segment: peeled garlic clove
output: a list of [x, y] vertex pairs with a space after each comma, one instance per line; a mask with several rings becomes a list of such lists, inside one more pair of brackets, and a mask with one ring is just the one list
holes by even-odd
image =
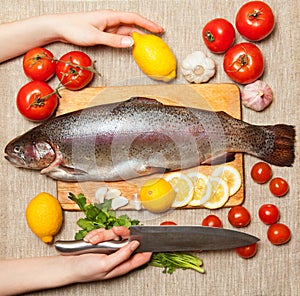
[[246, 85], [243, 90], [241, 94], [242, 101], [243, 105], [247, 107], [256, 111], [261, 111], [271, 104], [273, 97], [272, 91], [268, 84], [260, 80], [257, 80], [256, 82]]
[[121, 192], [117, 189], [109, 189], [106, 194], [105, 197], [105, 199], [110, 200], [115, 198], [121, 195]]
[[106, 192], [107, 194], [108, 188], [106, 187], [101, 187], [98, 189], [97, 190], [95, 194], [95, 200], [99, 202], [99, 203], [103, 203], [105, 198]]
[[134, 194], [131, 201], [130, 202], [131, 206], [136, 210], [138, 211], [142, 209], [142, 205], [141, 202], [138, 197], [137, 194]]
[[108, 190], [107, 194], [111, 194], [109, 193], [116, 195], [116, 196], [120, 196], [121, 195], [121, 191], [119, 189], [115, 188], [112, 188], [108, 189]]
[[113, 210], [115, 210], [122, 207], [127, 205], [129, 203], [128, 199], [122, 196], [118, 196], [112, 199], [112, 201], [111, 206]]

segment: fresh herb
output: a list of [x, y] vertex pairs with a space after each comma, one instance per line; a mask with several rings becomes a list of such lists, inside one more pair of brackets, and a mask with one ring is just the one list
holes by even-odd
[[171, 274], [177, 269], [182, 269], [184, 270], [189, 269], [193, 269], [201, 273], [204, 273], [204, 269], [200, 266], [202, 266], [202, 260], [196, 256], [188, 253], [175, 252], [173, 253], [153, 253], [151, 260], [148, 264], [152, 266], [164, 268], [163, 273], [166, 273]]
[[77, 221], [77, 225], [82, 229], [78, 231], [75, 235], [75, 240], [79, 240], [84, 238], [88, 232], [92, 231], [92, 230], [101, 228], [110, 229], [114, 226], [124, 226], [128, 228], [132, 225], [139, 225], [139, 221], [130, 219], [127, 214], [116, 217], [116, 212], [111, 210], [111, 200], [105, 200], [105, 202], [100, 204], [87, 204], [86, 198], [83, 194], [79, 194], [77, 198], [73, 193], [69, 193], [69, 198], [76, 203], [86, 216], [86, 218], [81, 218]]
[[[138, 225], [141, 223], [137, 220], [132, 220], [125, 214], [117, 217], [115, 211], [111, 210], [111, 200], [105, 200], [104, 203], [98, 204], [97, 203], [91, 204], [87, 204], [86, 197], [81, 193], [76, 197], [73, 193], [69, 193], [69, 198], [76, 203], [86, 216], [85, 218], [81, 218], [77, 221], [77, 225], [81, 228], [75, 235], [75, 239], [78, 240], [83, 239], [87, 233], [95, 229], [103, 228], [110, 229], [114, 226], [124, 226], [128, 228], [132, 225]], [[163, 268], [163, 273], [172, 274], [177, 269], [193, 269], [201, 273], [205, 273], [202, 267], [202, 260], [196, 256], [188, 253], [176, 252], [171, 253], [153, 253], [149, 265]]]

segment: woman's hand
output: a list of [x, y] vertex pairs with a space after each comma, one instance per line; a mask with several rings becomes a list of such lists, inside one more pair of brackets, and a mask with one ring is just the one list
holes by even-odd
[[70, 43], [81, 46], [91, 46], [99, 44], [120, 48], [123, 47], [129, 47], [133, 45], [133, 40], [130, 36], [134, 30], [140, 32], [139, 27], [154, 33], [163, 33], [164, 29], [160, 26], [136, 13], [115, 11], [111, 10], [102, 10], [100, 11], [96, 11], [85, 13], [79, 13], [55, 15], [58, 33], [60, 37], [60, 41]]
[[0, 24], [0, 63], [4, 61], [17, 56], [23, 54], [31, 48], [43, 46], [47, 44], [59, 41], [67, 43], [71, 43], [80, 46], [92, 46], [101, 44], [113, 47], [122, 48], [133, 46], [133, 38], [130, 36], [133, 31], [140, 31], [140, 29], [144, 29], [154, 33], [161, 33], [164, 31], [162, 27], [151, 21], [136, 13], [115, 11], [111, 10], [101, 10], [99, 11], [76, 13], [43, 15], [9, 23]]
[[[146, 263], [150, 260], [152, 253], [139, 253], [132, 255], [133, 251], [139, 246], [139, 242], [135, 241], [131, 241], [131, 242], [114, 253], [109, 255], [101, 254], [85, 254], [75, 257], [74, 259], [76, 263], [75, 268], [78, 274], [78, 281], [83, 282], [102, 280], [120, 276]], [[86, 236], [84, 240], [93, 244], [96, 244], [103, 241], [118, 239], [121, 237], [125, 239], [129, 237], [129, 230], [124, 227], [114, 227], [110, 230], [99, 229], [92, 231]]]

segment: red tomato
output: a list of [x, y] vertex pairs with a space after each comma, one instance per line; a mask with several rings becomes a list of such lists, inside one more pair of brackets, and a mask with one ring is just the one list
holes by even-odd
[[270, 165], [266, 163], [262, 162], [258, 162], [252, 167], [251, 172], [251, 176], [254, 181], [260, 184], [266, 183], [267, 182], [271, 179], [272, 175], [272, 171]]
[[24, 72], [28, 78], [32, 80], [45, 81], [49, 80], [55, 73], [56, 62], [52, 53], [48, 50], [44, 48], [33, 48], [26, 53], [23, 59], [23, 68]]
[[237, 13], [236, 18], [236, 27], [239, 33], [245, 38], [251, 41], [257, 41], [261, 40], [265, 38], [273, 31], [275, 23], [274, 16], [272, 10], [269, 5], [264, 2], [260, 1], [251, 1], [246, 3], [241, 7]]
[[247, 226], [250, 222], [251, 221], [251, 217], [249, 212], [245, 207], [241, 206], [235, 206], [231, 208], [228, 213], [228, 220], [230, 223], [232, 225], [236, 227], [243, 227]]
[[177, 225], [175, 222], [171, 221], [165, 221], [159, 224], [162, 226], [164, 226], [171, 225], [169, 226], [173, 225]]
[[215, 215], [208, 215], [207, 217], [203, 219], [202, 224], [202, 226], [217, 227], [221, 228], [223, 225], [221, 220]]
[[290, 240], [291, 236], [291, 232], [289, 228], [289, 227], [284, 224], [280, 223], [274, 223], [276, 224], [272, 224], [268, 229], [267, 234], [268, 239], [271, 243], [275, 245], [279, 245], [287, 243]]
[[211, 51], [215, 53], [222, 53], [226, 51], [231, 47], [234, 42], [235, 38], [235, 31], [233, 26], [230, 22], [225, 19], [220, 18], [216, 18], [208, 22], [204, 27], [202, 31], [202, 37], [204, 42], [209, 49]]
[[286, 195], [289, 190], [289, 186], [286, 180], [282, 179], [284, 178], [277, 177], [272, 179], [269, 185], [269, 188], [272, 194], [278, 197], [282, 197], [282, 196]]
[[276, 223], [279, 220], [280, 214], [279, 210], [275, 205], [271, 204], [263, 204], [259, 209], [258, 213], [260, 220], [264, 223], [268, 225]]
[[255, 45], [251, 43], [246, 42], [233, 45], [225, 54], [223, 62], [223, 66], [224, 70], [229, 77], [236, 82], [242, 84], [248, 84], [253, 82], [259, 78], [263, 74], [264, 68], [264, 61], [263, 56], [259, 48]]
[[236, 253], [241, 257], [247, 259], [251, 258], [252, 257], [257, 253], [258, 245], [259, 244], [255, 243], [248, 246], [239, 247], [235, 249]]
[[50, 118], [56, 109], [58, 105], [58, 98], [56, 94], [50, 86], [46, 83], [42, 81], [31, 81], [22, 87], [18, 92], [16, 101], [19, 112], [25, 117], [30, 120], [35, 121], [42, 121]]
[[69, 89], [74, 90], [78, 90], [83, 88], [90, 83], [94, 75], [94, 69], [92, 61], [88, 55], [80, 51], [71, 51], [62, 56], [58, 61], [56, 67], [56, 74], [59, 79], [64, 86]]

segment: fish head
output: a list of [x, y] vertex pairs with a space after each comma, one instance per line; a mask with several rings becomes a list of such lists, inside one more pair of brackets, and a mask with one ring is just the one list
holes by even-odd
[[17, 167], [32, 169], [36, 170], [40, 170], [47, 167], [54, 161], [56, 156], [55, 151], [52, 147], [51, 144], [46, 141], [42, 140], [32, 140], [28, 137], [20, 136], [8, 143], [5, 149], [5, 158], [12, 164]]

